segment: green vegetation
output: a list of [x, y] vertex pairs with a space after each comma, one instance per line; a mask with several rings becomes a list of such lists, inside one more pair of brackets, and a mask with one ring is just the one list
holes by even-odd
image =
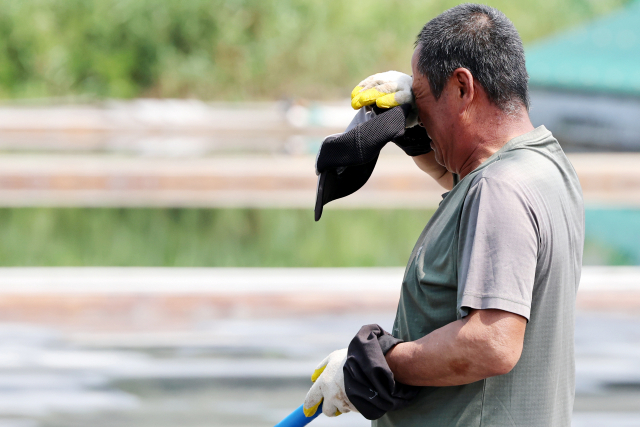
[[[209, 100], [275, 99], [283, 96], [319, 99], [345, 97], [360, 79], [374, 72], [391, 69], [407, 71], [414, 37], [426, 21], [460, 1], [389, 0], [104, 0], [0, 0], [0, 98], [76, 96], [128, 98], [141, 96], [194, 97]], [[493, 0], [488, 3], [504, 11], [514, 22], [526, 42], [578, 24], [626, 4], [628, 0]]]
[[282, 266], [314, 267], [335, 266], [389, 266], [404, 265], [416, 240], [432, 213], [418, 210], [327, 210], [320, 222], [314, 223], [312, 210], [188, 209], [162, 209], [21, 208], [17, 209], [0, 209], [0, 265], [5, 266], [254, 266], [261, 267]]
[[[312, 210], [272, 209], [180, 209], [50, 208], [0, 208], [0, 266], [186, 266], [282, 267], [404, 266], [414, 244], [432, 212], [420, 210], [326, 210], [321, 221], [314, 223]], [[637, 244], [640, 234], [640, 210], [605, 210], [589, 209], [587, 213], [587, 239], [585, 247], [585, 265], [640, 265], [640, 249]]]

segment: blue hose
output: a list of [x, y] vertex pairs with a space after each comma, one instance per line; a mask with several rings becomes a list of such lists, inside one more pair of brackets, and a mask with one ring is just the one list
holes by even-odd
[[303, 404], [299, 407], [290, 414], [276, 425], [275, 427], [301, 427], [305, 426], [319, 416], [322, 412], [322, 402], [318, 407], [314, 415], [306, 417], [303, 411]]

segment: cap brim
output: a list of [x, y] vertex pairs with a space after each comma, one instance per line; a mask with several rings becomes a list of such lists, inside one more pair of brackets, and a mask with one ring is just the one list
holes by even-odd
[[378, 158], [377, 154], [374, 159], [361, 165], [347, 167], [339, 174], [336, 169], [330, 169], [326, 170], [319, 175], [317, 189], [317, 194], [315, 208], [315, 221], [320, 220], [323, 210], [323, 206], [332, 201], [352, 194], [361, 188], [369, 179], [375, 167]]

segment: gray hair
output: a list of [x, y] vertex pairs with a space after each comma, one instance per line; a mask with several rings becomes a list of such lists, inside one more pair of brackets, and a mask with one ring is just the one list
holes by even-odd
[[515, 113], [520, 103], [529, 109], [528, 79], [522, 42], [514, 25], [502, 12], [489, 6], [477, 4], [461, 4], [444, 12], [427, 23], [417, 37], [416, 46], [419, 50], [417, 67], [419, 72], [429, 80], [432, 92], [437, 100], [440, 97], [449, 78], [457, 68], [467, 68], [486, 91], [490, 101], [507, 113]]

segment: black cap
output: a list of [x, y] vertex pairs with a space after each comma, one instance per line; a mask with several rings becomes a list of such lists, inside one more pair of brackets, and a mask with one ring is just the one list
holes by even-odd
[[352, 194], [361, 188], [367, 182], [373, 171], [377, 162], [379, 155], [375, 155], [374, 159], [362, 165], [351, 166], [344, 168], [340, 168], [341, 172], [339, 174], [337, 169], [328, 169], [319, 174], [317, 189], [317, 194], [315, 208], [315, 221], [318, 221], [321, 217], [324, 205], [332, 201]]

